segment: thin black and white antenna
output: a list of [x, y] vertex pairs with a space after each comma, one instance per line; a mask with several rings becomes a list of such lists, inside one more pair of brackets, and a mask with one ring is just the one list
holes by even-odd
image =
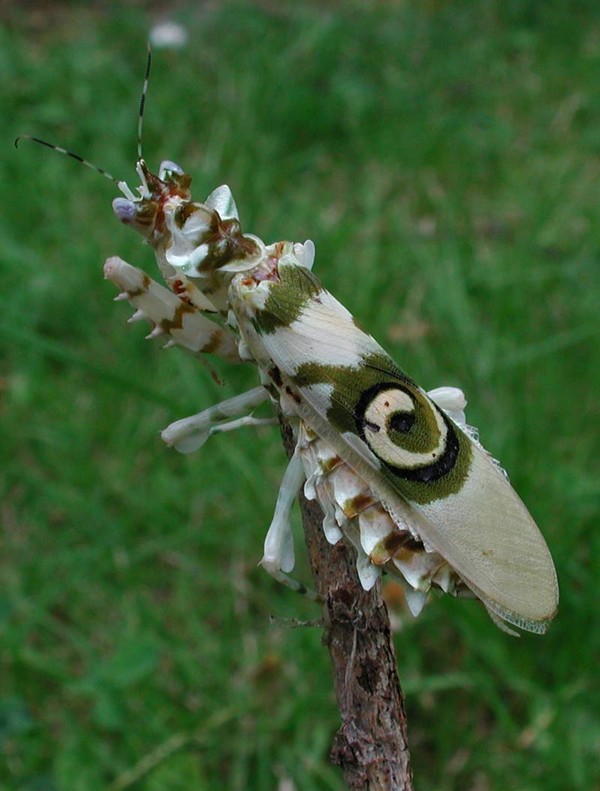
[[21, 134], [15, 140], [15, 146], [17, 149], [21, 140], [30, 140], [46, 147], [54, 151], [72, 158], [82, 164], [106, 178], [115, 184], [120, 188], [121, 183], [109, 172], [77, 154], [65, 148], [51, 143], [47, 141], [31, 135], [25, 134]]
[[138, 160], [143, 160], [142, 140], [143, 124], [146, 99], [148, 91], [150, 72], [151, 68], [152, 56], [150, 44], [148, 42], [147, 55], [147, 61], [145, 74], [140, 102], [138, 123], [137, 142], [137, 156]]
[[[126, 183], [115, 178], [111, 173], [72, 151], [32, 135], [22, 134], [15, 139], [15, 147], [18, 147], [21, 140], [30, 140], [66, 156], [70, 157], [101, 175], [116, 185], [130, 201], [136, 199]], [[145, 106], [149, 83], [152, 57], [150, 44], [148, 44], [147, 61], [139, 109], [137, 137], [137, 155], [138, 161], [143, 161], [142, 137]], [[145, 192], [148, 192], [148, 187], [143, 169], [139, 169]]]

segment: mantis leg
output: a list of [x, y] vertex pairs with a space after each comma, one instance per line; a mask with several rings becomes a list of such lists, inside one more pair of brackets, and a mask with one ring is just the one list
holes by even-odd
[[227, 421], [227, 419], [248, 412], [268, 399], [269, 395], [264, 387], [260, 386], [226, 400], [195, 415], [175, 421], [161, 432], [161, 437], [166, 444], [175, 448], [181, 453], [190, 453], [201, 447], [209, 437], [221, 432], [233, 430], [241, 426], [270, 424], [276, 422], [275, 419], [268, 419], [253, 418], [249, 413], [235, 420]]
[[266, 536], [264, 546], [264, 554], [260, 564], [272, 577], [287, 587], [312, 599], [320, 600], [317, 594], [289, 575], [293, 568], [295, 562], [292, 530], [291, 525], [291, 509], [305, 481], [305, 471], [299, 454], [296, 450], [291, 458], [281, 483], [272, 521]]

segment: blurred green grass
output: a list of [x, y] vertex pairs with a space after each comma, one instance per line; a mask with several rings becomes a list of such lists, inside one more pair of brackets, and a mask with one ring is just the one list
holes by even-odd
[[[221, 182], [231, 185], [246, 229], [266, 239], [315, 239], [319, 277], [422, 385], [460, 384], [470, 400], [468, 415], [488, 448], [500, 458], [541, 526], [557, 562], [562, 608], [548, 636], [513, 640], [499, 632], [475, 603], [435, 600], [418, 620], [405, 620], [396, 642], [408, 710], [417, 788], [462, 791], [595, 789], [600, 775], [599, 637], [596, 586], [600, 573], [598, 399], [600, 72], [600, 12], [594, 2], [415, 2], [178, 5], [172, 14], [190, 33], [186, 48], [156, 51], [145, 125], [145, 154], [151, 165], [172, 157], [193, 174], [199, 199]], [[183, 457], [162, 447], [157, 432], [169, 422], [255, 384], [255, 372], [215, 363], [226, 384], [220, 388], [194, 360], [143, 341], [143, 328], [125, 326], [127, 313], [101, 275], [102, 261], [114, 253], [153, 272], [152, 254], [111, 216], [111, 185], [76, 164], [35, 146], [11, 147], [16, 134], [31, 132], [74, 150], [134, 183], [136, 116], [148, 31], [156, 20], [149, 5], [33, 5], [17, 17], [4, 7], [0, 52], [2, 139], [0, 430], [2, 446], [0, 588], [0, 789], [36, 791], [95, 791], [99, 789], [276, 789], [287, 777], [299, 791], [344, 787], [326, 756], [338, 722], [320, 630], [271, 626], [268, 616], [315, 618], [313, 606], [278, 586], [256, 567], [285, 461], [276, 430], [220, 436], [195, 457]]]

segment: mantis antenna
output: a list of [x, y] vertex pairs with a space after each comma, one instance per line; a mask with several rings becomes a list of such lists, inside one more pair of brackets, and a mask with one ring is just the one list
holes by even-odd
[[140, 102], [138, 124], [137, 147], [137, 156], [138, 160], [143, 159], [142, 146], [142, 139], [143, 123], [146, 99], [148, 91], [150, 72], [151, 68], [152, 56], [150, 44], [148, 44], [147, 55], [147, 61], [145, 74]]
[[[112, 182], [129, 197], [131, 193], [124, 182], [117, 179], [105, 169], [100, 167], [76, 153], [63, 147], [54, 144], [32, 135], [22, 134], [15, 139], [15, 147], [18, 148], [19, 144], [22, 140], [30, 140], [59, 153], [70, 157], [106, 178], [108, 180]], [[142, 160], [142, 142], [143, 120], [147, 93], [148, 89], [152, 58], [150, 45], [148, 45], [147, 63], [140, 102], [138, 123], [137, 140], [137, 154], [138, 160]]]
[[109, 172], [77, 154], [63, 147], [54, 144], [34, 136], [26, 134], [21, 134], [15, 140], [15, 146], [17, 149], [21, 140], [30, 140], [34, 142], [47, 147], [59, 153], [63, 154], [72, 158], [119, 186], [120, 182], [112, 175]]

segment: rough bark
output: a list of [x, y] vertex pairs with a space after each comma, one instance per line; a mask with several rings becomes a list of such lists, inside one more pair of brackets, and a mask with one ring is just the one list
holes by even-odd
[[[413, 791], [412, 776], [407, 740], [407, 724], [387, 610], [381, 598], [379, 585], [369, 592], [363, 590], [357, 577], [353, 550], [342, 541], [333, 547], [326, 541], [322, 528], [323, 514], [317, 503], [301, 497], [301, 508], [306, 542], [317, 591], [324, 603], [325, 639], [332, 660], [334, 685], [342, 723], [336, 735], [330, 756], [332, 761], [341, 767], [348, 788], [354, 791]], [[294, 440], [290, 425], [281, 418], [282, 437], [289, 456], [293, 452]]]

